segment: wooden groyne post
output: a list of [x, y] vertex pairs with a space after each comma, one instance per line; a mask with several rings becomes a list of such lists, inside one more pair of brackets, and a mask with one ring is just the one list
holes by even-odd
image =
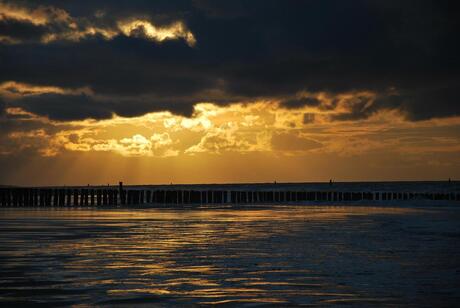
[[382, 191], [353, 191], [329, 190], [325, 191], [315, 190], [292, 190], [288, 188], [270, 189], [259, 188], [249, 189], [226, 189], [217, 185], [217, 189], [198, 189], [192, 186], [191, 187], [167, 189], [163, 188], [148, 188], [150, 189], [132, 187], [128, 190], [123, 186], [123, 182], [119, 182], [118, 189], [111, 187], [65, 187], [43, 188], [33, 187], [29, 188], [7, 187], [0, 188], [0, 207], [85, 207], [128, 206], [143, 205], [143, 204], [160, 206], [205, 205], [213, 205], [226, 204], [230, 205], [245, 204], [297, 204], [320, 203], [347, 203], [373, 201], [383, 202], [394, 201], [427, 200], [460, 202], [460, 195], [459, 191], [441, 192]]

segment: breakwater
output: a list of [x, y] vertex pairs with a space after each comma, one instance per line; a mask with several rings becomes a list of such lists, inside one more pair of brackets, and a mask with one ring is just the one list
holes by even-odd
[[353, 184], [270, 184], [224, 185], [169, 185], [147, 186], [130, 186], [126, 187], [120, 182], [119, 186], [75, 187], [37, 187], [33, 188], [19, 187], [8, 187], [0, 188], [0, 207], [45, 207], [50, 206], [59, 207], [120, 206], [149, 205], [174, 205], [253, 204], [299, 204], [321, 202], [334, 202], [341, 203], [367, 201], [371, 202], [392, 201], [428, 200], [460, 202], [460, 193], [456, 185], [423, 185], [413, 186], [405, 184], [398, 185], [394, 184], [389, 185]]

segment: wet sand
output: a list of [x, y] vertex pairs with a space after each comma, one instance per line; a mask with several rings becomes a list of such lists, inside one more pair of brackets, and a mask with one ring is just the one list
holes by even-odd
[[401, 207], [327, 206], [289, 207], [278, 206], [231, 209], [0, 209], [0, 305], [5, 307], [13, 305], [87, 305], [114, 306], [153, 305], [166, 306], [221, 303], [246, 304], [302, 305], [349, 304], [354, 306], [385, 305], [452, 306], [460, 301], [460, 209], [453, 207]]

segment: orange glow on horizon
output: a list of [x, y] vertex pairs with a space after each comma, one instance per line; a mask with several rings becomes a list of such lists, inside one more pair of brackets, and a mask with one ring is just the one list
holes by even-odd
[[[460, 117], [416, 122], [406, 121], [402, 115], [395, 111], [383, 111], [361, 121], [331, 121], [331, 111], [308, 107], [293, 109], [281, 108], [278, 102], [261, 101], [220, 106], [209, 103], [196, 104], [193, 117], [189, 118], [165, 112], [150, 113], [140, 117], [126, 118], [118, 116], [105, 120], [89, 120], [62, 122], [53, 121], [16, 108], [6, 109], [9, 115], [23, 117], [22, 122], [41, 123], [44, 127], [23, 131], [12, 132], [8, 135], [10, 146], [3, 146], [1, 150], [10, 154], [19, 151], [35, 151], [39, 154], [19, 170], [12, 180], [17, 183], [58, 184], [98, 184], [117, 183], [120, 179], [131, 184], [162, 183], [202, 183], [219, 182], [326, 181], [332, 178], [340, 180], [377, 179], [408, 179], [419, 176], [421, 166], [429, 171], [427, 178], [440, 178], [449, 170], [458, 168], [456, 154], [460, 149], [457, 129], [460, 125]], [[33, 170], [41, 175], [32, 180], [25, 176], [27, 170]], [[314, 121], [304, 122], [304, 113], [315, 114]], [[426, 131], [425, 135], [418, 134], [420, 130]], [[358, 165], [364, 168], [351, 167]]]

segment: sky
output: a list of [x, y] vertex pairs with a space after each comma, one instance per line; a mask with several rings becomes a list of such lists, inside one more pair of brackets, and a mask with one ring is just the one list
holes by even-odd
[[262, 182], [422, 180], [445, 180], [460, 178], [460, 62], [458, 5], [455, 1], [319, 0], [241, 0], [71, 1], [67, 0], [17, 1], [0, 1], [0, 184], [25, 185], [91, 185], [123, 182], [130, 184]]

